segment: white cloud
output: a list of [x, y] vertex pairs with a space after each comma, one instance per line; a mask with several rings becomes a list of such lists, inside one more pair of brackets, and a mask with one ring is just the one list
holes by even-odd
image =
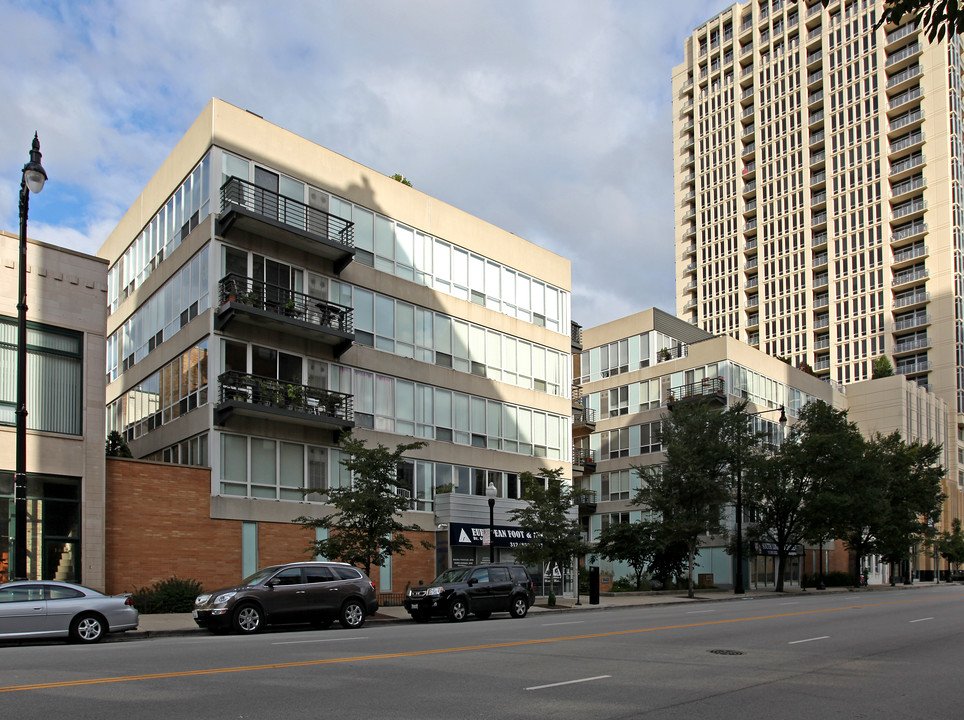
[[[730, 3], [665, 3], [498, 0], [494, 2], [359, 0], [350, 3], [297, 0], [271, 5], [250, 0], [141, 2], [21, 3], [0, 0], [0, 15], [9, 31], [0, 47], [0, 93], [6, 103], [0, 121], [0, 227], [16, 228], [16, 188], [34, 130], [38, 130], [51, 183], [31, 213], [31, 237], [94, 252], [179, 138], [212, 96], [220, 97], [384, 173], [404, 173], [418, 188], [573, 260], [573, 318], [587, 326], [654, 305], [672, 311], [674, 304], [670, 70], [682, 60], [682, 40], [700, 23]], [[44, 37], [45, 53], [32, 51], [31, 37]]]

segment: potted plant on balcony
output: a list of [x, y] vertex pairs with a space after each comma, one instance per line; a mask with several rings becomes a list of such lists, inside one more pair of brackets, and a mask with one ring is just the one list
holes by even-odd
[[301, 385], [288, 384], [282, 387], [282, 391], [284, 394], [284, 400], [285, 406], [289, 409], [300, 409], [304, 401], [304, 389]]
[[669, 348], [663, 347], [658, 350], [657, 355], [657, 360], [660, 362], [667, 361], [671, 359], [671, 354]]
[[284, 312], [286, 316], [293, 317], [296, 315], [296, 305], [295, 301], [293, 297], [289, 297], [285, 303], [283, 307]]

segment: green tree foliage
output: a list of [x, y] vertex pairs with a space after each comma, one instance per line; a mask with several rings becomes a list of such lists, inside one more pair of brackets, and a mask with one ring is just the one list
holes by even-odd
[[894, 370], [890, 361], [886, 355], [882, 355], [873, 361], [872, 370], [872, 379], [894, 376]]
[[533, 534], [529, 543], [514, 548], [517, 562], [532, 566], [556, 563], [561, 569], [576, 556], [582, 555], [589, 551], [589, 547], [582, 539], [578, 520], [570, 511], [573, 505], [573, 494], [569, 485], [562, 480], [562, 468], [540, 470], [537, 476], [527, 471], [520, 475], [526, 506], [510, 511], [509, 516], [517, 525]]
[[118, 431], [115, 430], [110, 432], [106, 440], [105, 447], [106, 456], [111, 457], [117, 457], [132, 458], [132, 453], [123, 437]]
[[896, 564], [908, 559], [911, 545], [920, 543], [929, 537], [932, 527], [939, 517], [942, 504], [945, 499], [940, 486], [943, 469], [939, 462], [941, 455], [941, 446], [933, 443], [905, 443], [897, 431], [887, 436], [877, 434], [867, 444], [866, 466], [886, 502], [884, 512], [877, 517], [871, 526], [874, 537], [874, 549], [887, 562]]
[[[916, 28], [924, 28], [929, 41], [942, 40], [947, 37], [964, 32], [964, 3], [960, 3], [956, 0], [885, 0], [883, 12], [877, 23], [877, 27], [888, 23], [899, 25], [907, 20], [911, 20]], [[831, 0], [821, 0], [823, 6], [827, 7]]]
[[634, 466], [642, 482], [631, 502], [651, 510], [662, 527], [666, 541], [685, 543], [687, 548], [688, 596], [695, 597], [693, 578], [696, 555], [707, 534], [719, 534], [723, 529], [723, 508], [730, 498], [729, 483], [730, 449], [728, 443], [729, 412], [713, 412], [705, 403], [677, 403], [670, 414], [664, 415], [658, 435], [663, 447], [665, 460], [662, 465]]
[[783, 577], [788, 558], [797, 546], [809, 539], [815, 542], [830, 538], [830, 516], [838, 512], [839, 496], [825, 492], [833, 486], [846, 485], [857, 472], [863, 449], [863, 438], [856, 426], [848, 421], [845, 413], [817, 400], [802, 409], [786, 440], [778, 447], [759, 443], [749, 455], [744, 482], [745, 505], [753, 508], [755, 521], [749, 527], [749, 537], [776, 545], [778, 568], [775, 590], [781, 593], [784, 588]]
[[[410, 508], [410, 500], [397, 494], [398, 470], [405, 453], [422, 448], [427, 443], [419, 442], [397, 445], [393, 452], [381, 444], [374, 448], [367, 448], [365, 441], [346, 436], [341, 443], [344, 456], [340, 463], [351, 473], [352, 482], [350, 487], [311, 489], [305, 491], [327, 494], [329, 503], [336, 509], [332, 514], [319, 518], [303, 516], [295, 519], [306, 529], [324, 528], [329, 531], [329, 537], [310, 544], [308, 549], [313, 554], [363, 567], [369, 575], [373, 566], [383, 566], [389, 556], [403, 554], [414, 547], [403, 533], [422, 531], [416, 524], [406, 525], [400, 522], [399, 515]], [[423, 541], [422, 545], [428, 549], [432, 545]]]
[[936, 542], [937, 548], [941, 555], [947, 561], [950, 571], [950, 565], [953, 564], [959, 567], [961, 563], [964, 563], [964, 532], [962, 532], [962, 523], [959, 518], [955, 518], [952, 523], [952, 529], [950, 533], [944, 532], [940, 534]]
[[393, 175], [392, 174], [391, 179], [395, 180], [409, 187], [413, 187], [411, 182], [401, 174], [397, 173]]
[[639, 522], [619, 522], [611, 524], [600, 532], [596, 544], [594, 553], [608, 561], [626, 562], [634, 572], [636, 590], [641, 590], [643, 576], [659, 545], [657, 534], [659, 527], [655, 523]]

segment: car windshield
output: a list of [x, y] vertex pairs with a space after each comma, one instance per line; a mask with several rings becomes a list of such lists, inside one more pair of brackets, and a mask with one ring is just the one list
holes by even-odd
[[279, 568], [277, 565], [260, 570], [241, 581], [240, 585], [245, 586], [253, 586], [261, 583], [273, 575]]
[[471, 569], [469, 568], [452, 568], [439, 575], [433, 582], [433, 584], [439, 584], [459, 582], [465, 581]]

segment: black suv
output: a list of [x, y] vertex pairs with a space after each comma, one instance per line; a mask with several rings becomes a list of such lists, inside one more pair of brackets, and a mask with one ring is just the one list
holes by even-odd
[[453, 568], [445, 571], [428, 585], [421, 585], [407, 589], [404, 607], [416, 622], [426, 622], [434, 616], [443, 616], [454, 622], [462, 621], [471, 612], [481, 619], [486, 619], [494, 612], [508, 611], [515, 618], [524, 617], [535, 599], [534, 585], [526, 569], [521, 565], [496, 563]]
[[332, 562], [301, 562], [267, 567], [242, 580], [238, 586], [200, 595], [195, 600], [193, 616], [197, 626], [217, 632], [232, 629], [237, 633], [250, 634], [262, 631], [267, 624], [311, 623], [315, 628], [328, 628], [337, 618], [344, 628], [358, 628], [364, 624], [366, 616], [374, 614], [379, 606], [374, 584], [362, 571], [348, 564]]

